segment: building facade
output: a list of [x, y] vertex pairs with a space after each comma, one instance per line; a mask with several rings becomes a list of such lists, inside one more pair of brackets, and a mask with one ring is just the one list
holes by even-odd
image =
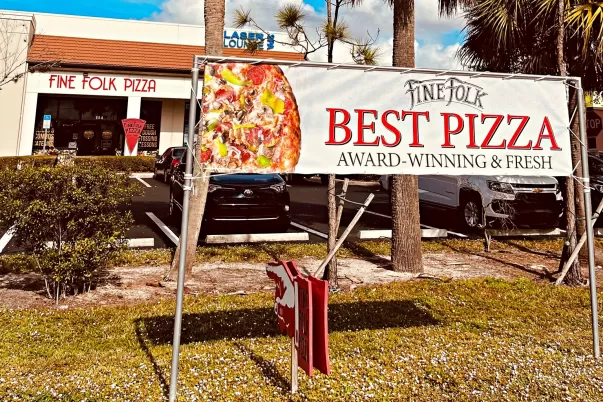
[[[124, 146], [124, 136], [121, 120], [125, 118], [142, 118], [146, 124], [134, 154], [152, 154], [163, 151], [169, 147], [182, 145], [188, 132], [187, 119], [191, 89], [190, 78], [193, 55], [204, 55], [204, 27], [178, 24], [46, 14], [0, 11], [0, 33], [9, 50], [0, 62], [0, 77], [9, 77], [0, 82], [0, 123], [3, 139], [0, 143], [0, 156], [29, 155], [46, 150], [69, 150], [78, 155], [117, 155], [130, 152]], [[261, 41], [260, 49], [254, 57], [268, 59], [303, 60], [303, 55], [284, 45], [287, 41], [286, 34], [273, 32], [267, 33], [228, 29], [224, 33], [224, 56], [250, 56], [245, 50], [247, 38]], [[51, 116], [50, 129], [44, 129], [44, 115]]]

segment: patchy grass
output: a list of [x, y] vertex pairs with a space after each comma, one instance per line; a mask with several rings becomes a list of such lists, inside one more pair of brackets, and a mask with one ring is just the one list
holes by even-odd
[[[318, 374], [313, 380], [300, 373], [300, 394], [291, 400], [306, 401], [345, 400], [414, 401], [471, 400], [480, 401], [559, 400], [598, 401], [603, 393], [603, 363], [591, 359], [591, 335], [588, 294], [586, 290], [541, 285], [525, 280], [510, 282], [489, 279], [445, 282], [418, 281], [357, 289], [354, 293], [332, 295], [329, 315], [332, 376]], [[169, 377], [174, 304], [166, 301], [127, 307], [96, 308], [70, 311], [46, 310], [0, 310], [0, 400], [37, 401], [159, 401], [164, 397]], [[190, 297], [185, 300], [180, 381], [181, 400], [288, 401], [289, 339], [278, 335], [271, 294], [260, 293], [247, 296], [208, 296]]]
[[[266, 243], [260, 244], [213, 246], [204, 246], [197, 248], [197, 262], [223, 262], [227, 263], [244, 262], [256, 263], [277, 260], [293, 260], [307, 257], [321, 259], [327, 256], [326, 243]], [[132, 249], [123, 253], [112, 263], [116, 266], [126, 266], [130, 267], [163, 265], [171, 262], [174, 249], [148, 249], [136, 250]], [[560, 256], [563, 245], [563, 239], [556, 239], [540, 240], [518, 240], [492, 241], [491, 251], [504, 250], [514, 250], [528, 252], [548, 253], [554, 255]], [[340, 250], [338, 256], [342, 258], [353, 258], [368, 259], [377, 256], [390, 254], [391, 241], [387, 240], [381, 241], [361, 241], [353, 243], [346, 243]], [[479, 240], [466, 240], [446, 239], [448, 240], [422, 241], [423, 253], [457, 252], [462, 253], [478, 253], [484, 251], [483, 242]], [[19, 254], [15, 255], [0, 255], [0, 274], [11, 272], [27, 272], [34, 268], [33, 260], [26, 256]], [[603, 248], [603, 239], [596, 239], [596, 248]]]

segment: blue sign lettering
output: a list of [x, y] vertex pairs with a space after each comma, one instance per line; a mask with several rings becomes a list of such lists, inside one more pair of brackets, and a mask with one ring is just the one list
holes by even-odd
[[275, 38], [273, 34], [264, 35], [263, 33], [235, 31], [229, 34], [225, 29], [223, 37], [223, 47], [228, 48], [237, 48], [242, 49], [247, 47], [247, 40], [259, 41], [257, 47], [260, 50], [274, 50]]

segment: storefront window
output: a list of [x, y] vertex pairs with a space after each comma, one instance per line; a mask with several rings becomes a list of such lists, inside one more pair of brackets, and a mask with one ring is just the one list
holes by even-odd
[[34, 137], [33, 153], [41, 151], [44, 145], [44, 131], [42, 127], [43, 115], [48, 114], [52, 115], [51, 129], [46, 139], [47, 150], [58, 149], [73, 150], [79, 155], [114, 155], [123, 148], [123, 130], [120, 120], [126, 117], [127, 105], [127, 99], [123, 98], [91, 97], [66, 97], [41, 95], [39, 99], [36, 120], [36, 129]]
[[140, 138], [138, 148], [138, 153], [155, 153], [158, 151], [159, 143], [161, 119], [162, 107], [162, 101], [155, 101], [143, 100], [141, 103], [141, 119], [145, 120], [146, 123]]

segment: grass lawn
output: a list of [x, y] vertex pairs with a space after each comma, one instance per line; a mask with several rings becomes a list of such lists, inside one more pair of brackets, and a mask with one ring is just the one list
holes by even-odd
[[[557, 288], [528, 281], [473, 280], [443, 282], [421, 281], [360, 288], [353, 292], [331, 296], [329, 317], [332, 373], [329, 377], [319, 374], [313, 380], [300, 373], [300, 393], [294, 400], [458, 401], [521, 400], [555, 400], [600, 401], [603, 394], [603, 363], [591, 359], [591, 332], [587, 289]], [[174, 302], [156, 302], [126, 307], [100, 307], [81, 310], [0, 310], [0, 401], [160, 401], [165, 395], [170, 366]], [[271, 294], [263, 293], [246, 296], [203, 296], [186, 298], [180, 382], [180, 400], [277, 401], [288, 400], [289, 338], [278, 335]]]

